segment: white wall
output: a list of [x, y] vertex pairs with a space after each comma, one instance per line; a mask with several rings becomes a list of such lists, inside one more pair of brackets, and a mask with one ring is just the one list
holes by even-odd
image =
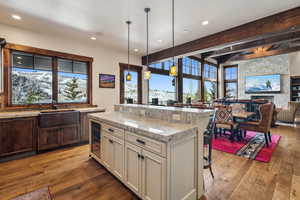
[[[40, 48], [58, 51], [68, 53], [75, 54], [92, 57], [94, 58], [93, 69], [93, 103], [108, 110], [112, 110], [114, 104], [119, 103], [119, 62], [127, 63], [127, 52], [122, 51], [108, 47], [101, 46], [100, 44], [95, 44], [91, 41], [79, 41], [62, 36], [48, 35], [23, 29], [18, 28], [11, 26], [0, 24], [0, 37], [5, 38], [7, 42], [25, 45]], [[116, 89], [104, 89], [98, 87], [98, 80], [99, 82], [98, 73], [116, 74]], [[133, 56], [132, 54], [131, 59], [132, 64], [140, 65], [142, 59], [138, 56]]]

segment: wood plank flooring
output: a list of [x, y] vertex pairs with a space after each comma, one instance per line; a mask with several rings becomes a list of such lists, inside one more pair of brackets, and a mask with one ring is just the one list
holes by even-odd
[[[88, 158], [88, 145], [64, 149], [42, 154], [27, 158], [8, 162], [0, 164], [0, 200], [6, 200], [25, 193], [44, 187], [48, 186], [53, 200], [135, 200], [137, 197], [92, 159]], [[281, 126], [272, 130], [272, 133], [282, 135], [281, 141], [274, 154], [270, 163], [263, 163], [246, 159], [233, 155], [217, 151], [213, 151], [213, 169], [216, 179], [212, 179], [207, 169], [205, 172], [205, 185], [206, 193], [203, 199], [214, 200], [295, 200], [300, 199], [300, 128], [286, 127]]]

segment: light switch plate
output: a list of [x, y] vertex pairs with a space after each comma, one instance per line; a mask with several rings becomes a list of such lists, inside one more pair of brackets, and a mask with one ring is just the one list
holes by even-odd
[[178, 120], [179, 121], [181, 119], [179, 114], [173, 114], [172, 117], [173, 120]]

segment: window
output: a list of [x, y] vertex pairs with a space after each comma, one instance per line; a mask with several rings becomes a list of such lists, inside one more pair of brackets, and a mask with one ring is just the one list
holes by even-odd
[[36, 56], [29, 54], [18, 52], [12, 52], [12, 68], [11, 72], [12, 94], [12, 104], [18, 105], [31, 104], [43, 104], [52, 103], [52, 67], [52, 58], [44, 56]]
[[207, 102], [211, 102], [215, 99], [217, 98], [217, 84], [216, 82], [208, 81], [204, 81], [204, 101]]
[[187, 99], [190, 98], [191, 98], [191, 101], [194, 102], [199, 101], [201, 97], [201, 81], [196, 79], [184, 78], [183, 79], [183, 103], [187, 103]]
[[149, 67], [157, 69], [168, 70], [170, 70], [171, 65], [173, 64], [172, 60], [168, 60], [166, 61], [155, 63], [150, 64]]
[[133, 100], [133, 103], [138, 103], [138, 73], [136, 72], [130, 71], [130, 73], [132, 77], [131, 81], [126, 81], [126, 76], [129, 71], [125, 69], [123, 74], [125, 82], [124, 83], [124, 94], [125, 102], [129, 102], [126, 100], [131, 99]]
[[224, 96], [227, 98], [237, 98], [238, 96], [238, 91], [237, 93], [238, 85], [238, 66], [225, 66], [224, 69]]
[[202, 75], [201, 74], [201, 63], [199, 61], [192, 59], [188, 57], [184, 57], [182, 60], [183, 74], [188, 74], [198, 76]]
[[[6, 81], [11, 83], [11, 87], [10, 98], [7, 96], [8, 106], [15, 106], [13, 105], [24, 106], [39, 104], [66, 103], [92, 103], [89, 94], [89, 84], [91, 84], [88, 67], [90, 62], [92, 62], [92, 58], [45, 50], [42, 50], [31, 47], [29, 47], [31, 53], [18, 51], [19, 45], [13, 45], [13, 48], [7, 47], [10, 51], [5, 51], [5, 55], [9, 56], [11, 60], [11, 72], [9, 75], [10, 78]], [[78, 61], [59, 58], [57, 56], [62, 57], [71, 57], [78, 58]], [[44, 55], [39, 55], [40, 51], [44, 53]]]
[[166, 105], [169, 100], [175, 101], [176, 99], [176, 95], [175, 80], [174, 78], [167, 75], [156, 74], [152, 74], [151, 77], [151, 79], [149, 81], [149, 103], [150, 101], [151, 103], [153, 98], [158, 98], [159, 104], [163, 104]]
[[87, 79], [88, 81], [87, 68], [87, 63], [83, 62], [71, 61], [73, 60], [58, 59], [58, 101], [59, 103], [82, 102], [86, 102], [87, 100], [87, 88], [88, 84]]
[[217, 71], [217, 66], [211, 63], [206, 62], [204, 65], [204, 93], [203, 91], [204, 98], [203, 98], [205, 102], [211, 102], [215, 99], [216, 99], [218, 95], [216, 94], [218, 93], [217, 86], [217, 75], [218, 69]]

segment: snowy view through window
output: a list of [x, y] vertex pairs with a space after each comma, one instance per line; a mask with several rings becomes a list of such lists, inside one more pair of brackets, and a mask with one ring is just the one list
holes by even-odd
[[85, 74], [75, 74], [71, 73], [59, 72], [58, 75], [58, 102], [62, 103], [73, 102], [86, 102], [87, 100], [87, 75]]
[[17, 68], [12, 68], [12, 104], [33, 104], [52, 103], [52, 72], [50, 71], [37, 70]]

